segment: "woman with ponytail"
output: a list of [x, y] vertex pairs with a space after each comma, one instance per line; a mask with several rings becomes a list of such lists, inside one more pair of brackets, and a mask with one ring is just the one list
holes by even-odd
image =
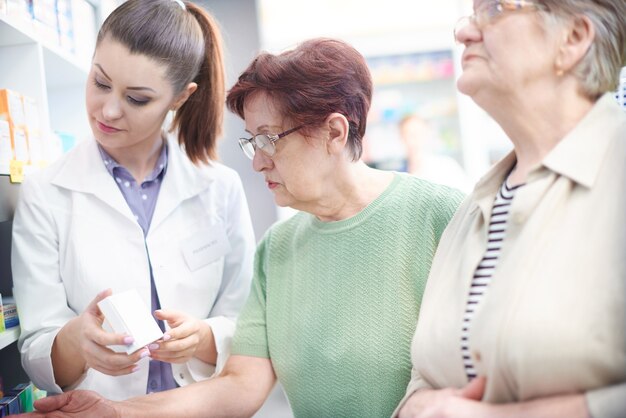
[[[177, 0], [129, 0], [116, 9], [100, 28], [86, 89], [86, 108], [94, 139], [81, 143], [54, 165], [26, 179], [14, 221], [12, 263], [16, 299], [19, 306], [22, 331], [19, 343], [23, 365], [35, 385], [52, 393], [78, 388], [95, 390], [106, 398], [119, 400], [142, 394], [166, 390], [208, 378], [220, 370], [227, 358], [237, 315], [246, 300], [250, 286], [255, 241], [241, 181], [234, 171], [216, 162], [216, 142], [221, 133], [225, 95], [224, 74], [220, 34], [215, 20], [199, 6]], [[109, 346], [133, 344], [132, 336], [106, 332], [102, 329], [103, 317], [96, 304], [110, 294], [136, 289], [164, 332], [162, 339], [131, 354], [114, 351]], [[171, 127], [164, 127], [167, 113], [173, 112]]]

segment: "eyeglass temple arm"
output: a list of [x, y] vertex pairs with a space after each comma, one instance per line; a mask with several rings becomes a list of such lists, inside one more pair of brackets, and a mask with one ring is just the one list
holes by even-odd
[[305, 125], [300, 125], [293, 128], [281, 133], [277, 135], [276, 134], [277, 139], [283, 138], [284, 137], [289, 134], [294, 132], [303, 127]]

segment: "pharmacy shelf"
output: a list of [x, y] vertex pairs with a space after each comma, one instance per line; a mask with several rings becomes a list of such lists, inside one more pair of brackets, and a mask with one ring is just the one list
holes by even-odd
[[89, 72], [89, 62], [78, 61], [70, 52], [63, 50], [60, 46], [36, 32], [35, 28], [32, 23], [22, 18], [16, 17], [0, 16], [0, 47], [11, 46], [32, 43], [37, 43], [42, 46], [44, 55], [46, 61], [52, 61], [52, 65], [48, 64], [47, 71], [51, 67], [55, 70], [53, 76], [47, 76], [49, 82], [51, 86], [62, 84], [64, 80], [72, 80], [75, 75], [84, 77]]
[[8, 346], [14, 342], [18, 340], [20, 333], [20, 326], [14, 326], [16, 327], [9, 328], [2, 332], [0, 332], [0, 350]]
[[87, 34], [75, 39], [81, 39], [81, 54], [74, 54], [64, 49], [52, 38], [39, 31], [33, 21], [17, 15], [0, 15], [0, 60], [2, 67], [0, 74], [0, 88], [10, 89], [35, 100], [39, 113], [39, 123], [43, 140], [53, 132], [61, 132], [72, 135], [76, 138], [82, 139], [90, 135], [90, 130], [84, 109], [84, 91], [89, 70], [93, 48], [89, 47], [89, 54], [84, 53], [88, 39], [95, 39], [95, 34]]

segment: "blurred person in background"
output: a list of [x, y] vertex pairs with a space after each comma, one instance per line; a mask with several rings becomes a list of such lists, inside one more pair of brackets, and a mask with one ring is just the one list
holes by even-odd
[[439, 140], [435, 129], [427, 120], [416, 114], [410, 114], [403, 117], [398, 124], [398, 128], [401, 141], [404, 146], [406, 154], [406, 164], [405, 171], [424, 179], [456, 188], [466, 193], [471, 192], [472, 184], [464, 170], [454, 158], [437, 152], [436, 148]]
[[578, 417], [611, 418], [626, 417], [626, 117], [614, 99], [620, 69], [626, 62], [626, 3], [622, 0], [474, 0], [474, 14], [460, 22], [455, 31], [456, 40], [465, 46], [458, 89], [479, 104], [503, 129], [515, 148], [483, 177], [455, 215], [442, 237], [429, 277], [412, 346], [413, 375], [408, 390], [395, 415], [402, 418], [449, 417]]
[[261, 54], [249, 65], [226, 97], [229, 108], [244, 119], [249, 137], [238, 140], [242, 149], [252, 161], [253, 168], [263, 176], [278, 205], [300, 210], [295, 216], [270, 228], [257, 249], [252, 292], [238, 321], [232, 354], [221, 376], [174, 390], [121, 402], [105, 401], [92, 392], [78, 391], [36, 403], [40, 411], [53, 411], [50, 416], [149, 417], [250, 417], [259, 409], [277, 380], [282, 384], [295, 417], [388, 417], [402, 397], [410, 377], [410, 342], [416, 323], [425, 282], [439, 238], [463, 197], [459, 191], [402, 173], [372, 169], [359, 159], [372, 95], [372, 79], [363, 56], [345, 42], [315, 38], [279, 55]]

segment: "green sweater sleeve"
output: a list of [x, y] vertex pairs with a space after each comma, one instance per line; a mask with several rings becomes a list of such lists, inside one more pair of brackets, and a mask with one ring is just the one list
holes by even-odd
[[235, 355], [243, 355], [255, 357], [270, 358], [268, 344], [266, 314], [266, 259], [265, 255], [270, 241], [271, 229], [259, 244], [255, 255], [254, 266], [254, 274], [250, 294], [242, 312], [237, 322], [237, 328], [234, 337], [231, 353]]

